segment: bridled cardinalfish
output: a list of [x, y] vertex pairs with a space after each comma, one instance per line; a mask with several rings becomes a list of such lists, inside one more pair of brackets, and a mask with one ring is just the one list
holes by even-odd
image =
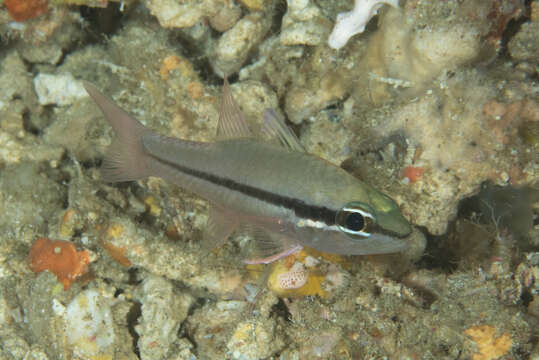
[[101, 109], [116, 135], [104, 160], [102, 173], [105, 180], [111, 182], [136, 180], [151, 176], [164, 178], [208, 200], [212, 206], [205, 234], [214, 245], [220, 245], [237, 227], [246, 226], [254, 230], [260, 257], [245, 261], [249, 263], [269, 263], [307, 246], [324, 252], [348, 255], [361, 255], [397, 252], [406, 249], [405, 237], [411, 232], [411, 227], [392, 199], [338, 167], [320, 158], [307, 153], [296, 136], [271, 109], [265, 109], [261, 131], [266, 137], [276, 140], [279, 144], [255, 138], [250, 130], [225, 78], [217, 132], [217, 141], [212, 143], [196, 142], [163, 136], [148, 129], [91, 85], [85, 82], [85, 89]]

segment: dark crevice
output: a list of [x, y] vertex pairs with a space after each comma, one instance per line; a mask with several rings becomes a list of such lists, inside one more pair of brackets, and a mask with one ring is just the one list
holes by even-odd
[[41, 134], [41, 130], [37, 127], [31, 122], [31, 115], [29, 111], [25, 110], [22, 115], [23, 123], [23, 129], [27, 132], [36, 136], [42, 135]]
[[214, 72], [213, 68], [210, 63], [209, 58], [205, 57], [198, 59], [194, 59], [192, 62], [194, 67], [202, 82], [206, 84], [217, 86], [222, 86], [224, 80]]
[[[62, 199], [62, 204], [61, 208], [65, 210], [69, 208], [69, 196], [67, 192], [66, 192]], [[79, 232], [79, 237], [80, 235], [80, 230]]]
[[[222, 85], [222, 80], [214, 71], [207, 54], [203, 52], [203, 50], [196, 41], [181, 31], [172, 31], [171, 34], [170, 43], [179, 46], [179, 52], [190, 61], [199, 77], [202, 82], [209, 85]], [[210, 28], [212, 38], [205, 41], [217, 41], [211, 39], [215, 39], [221, 34]]]
[[188, 311], [188, 317], [192, 315], [193, 315], [196, 310], [201, 308], [207, 304], [208, 303], [208, 299], [203, 297], [197, 297], [190, 307]]
[[149, 228], [154, 228], [158, 221], [158, 218], [157, 218], [148, 211], [146, 211], [141, 214], [134, 217], [134, 222], [139, 225], [143, 225]]
[[67, 187], [71, 183], [72, 179], [72, 175], [67, 169], [73, 166], [73, 160], [69, 157], [67, 153], [64, 153], [61, 158], [57, 167], [55, 168], [50, 168], [49, 171], [48, 176], [58, 183]]
[[[193, 37], [188, 33], [184, 30], [180, 29], [176, 29], [174, 30], [170, 30], [168, 40], [171, 45], [178, 47], [179, 52], [192, 62], [195, 63], [201, 60], [206, 57], [205, 48], [199, 45], [201, 40]], [[222, 33], [215, 30], [208, 25], [201, 25], [203, 26], [207, 26], [209, 33], [209, 38], [201, 41], [211, 41], [220, 37]]]
[[142, 306], [140, 302], [133, 302], [133, 304], [126, 316], [127, 325], [128, 331], [132, 338], [132, 342], [133, 350], [137, 357], [140, 358], [140, 351], [138, 347], [138, 342], [139, 336], [134, 327], [138, 324], [138, 318], [142, 315], [141, 310], [141, 306]]
[[[177, 47], [179, 52], [189, 60], [192, 64], [201, 81], [206, 84], [211, 85], [222, 85], [222, 80], [214, 71], [204, 47], [200, 46], [200, 40], [195, 39], [188, 35], [185, 31], [179, 30], [170, 31], [169, 42], [172, 47]], [[221, 34], [208, 26], [210, 33], [210, 39], [204, 40], [210, 42], [215, 41]]]
[[427, 246], [424, 254], [417, 264], [417, 268], [430, 269], [440, 269], [449, 273], [454, 272], [458, 267], [467, 266], [475, 266], [486, 261], [500, 251], [497, 238], [502, 237], [504, 246], [516, 248], [511, 252], [526, 251], [534, 251], [534, 247], [529, 240], [529, 232], [537, 218], [531, 205], [539, 199], [539, 192], [529, 188], [518, 188], [510, 186], [499, 186], [486, 181], [478, 194], [462, 200], [459, 205], [457, 218], [449, 224], [448, 230], [445, 234], [438, 236], [427, 234]]
[[95, 158], [93, 161], [94, 165], [95, 163], [96, 168], [100, 168], [102, 166], [103, 160], [102, 158]]
[[437, 236], [430, 234], [424, 229], [423, 229], [427, 239], [427, 245], [423, 255], [416, 264], [418, 269], [441, 269], [445, 272], [451, 273], [456, 270], [458, 263], [458, 259], [449, 247], [449, 244], [447, 240], [447, 234], [439, 236]]
[[[63, 64], [65, 60], [67, 55], [77, 48], [77, 43], [73, 43], [72, 46], [64, 48], [62, 48], [62, 50], [60, 58], [56, 64], [55, 63], [55, 67], [59, 67]], [[40, 72], [35, 72], [38, 73]]]
[[[287, 306], [281, 297], [279, 300], [276, 304], [271, 307], [271, 314], [277, 317], [283, 318], [287, 321], [291, 322], [292, 315], [289, 311]], [[289, 300], [292, 301], [294, 300]]]
[[[233, 84], [239, 81], [239, 77], [238, 73], [235, 73], [228, 76], [228, 80], [230, 84]], [[220, 84], [217, 84], [222, 86], [223, 84], [223, 80], [220, 80]]]
[[32, 112], [27, 108], [23, 113], [23, 127], [25, 131], [36, 136], [42, 135], [44, 130], [53, 122], [56, 117], [54, 114], [54, 110], [55, 106], [51, 105], [45, 105], [41, 107], [41, 112]]
[[340, 101], [336, 102], [333, 103], [325, 107], [322, 111], [326, 112], [329, 120], [332, 122], [339, 122], [342, 117], [343, 111], [343, 104], [346, 99], [341, 99]]
[[138, 285], [142, 282], [138, 277], [138, 269], [136, 268], [130, 268], [129, 270], [128, 268], [128, 273], [129, 277], [127, 283], [130, 285]]
[[[72, 236], [73, 239], [80, 239], [82, 237], [83, 231], [82, 229], [75, 229]], [[66, 206], [65, 208], [66, 210], [68, 206]], [[66, 201], [67, 203], [69, 202], [67, 201]], [[67, 205], [69, 205], [68, 203]]]
[[88, 159], [90, 160], [82, 161], [80, 163], [81, 167], [86, 170], [99, 167], [99, 166], [101, 162], [99, 159]]
[[[198, 349], [198, 345], [195, 339], [192, 335], [188, 330], [187, 323], [185, 320], [180, 326], [178, 330], [178, 335], [177, 333], [178, 338], [186, 338], [193, 346], [192, 352], [196, 356], [198, 356], [197, 349]], [[188, 310], [187, 318], [193, 315], [196, 310], [201, 308], [208, 303], [206, 298], [201, 297], [197, 297], [193, 302]]]
[[381, 287], [377, 285], [373, 285], [375, 286], [373, 287], [371, 292], [376, 299], [378, 297], [382, 294]]
[[287, 8], [287, 2], [283, 0], [281, 0], [275, 5], [274, 10], [272, 14], [272, 26], [269, 33], [272, 34], [279, 34], [281, 30], [282, 26], [282, 21], [288, 9]]
[[482, 225], [493, 227], [494, 232], [508, 231], [521, 246], [526, 251], [530, 250], [527, 245], [528, 232], [532, 227], [536, 215], [531, 204], [539, 200], [539, 191], [534, 189], [525, 187], [521, 188], [510, 186], [499, 186], [487, 181], [481, 185], [481, 191], [476, 195], [463, 200], [459, 205], [459, 218], [464, 218]]
[[193, 346], [192, 350], [191, 348], [192, 353], [196, 356], [198, 356], [198, 345], [194, 337], [187, 330], [186, 326], [186, 322], [183, 322], [179, 328], [178, 333], [178, 338], [184, 338], [188, 340]]
[[88, 39], [89, 43], [102, 43], [106, 42], [108, 38], [118, 32], [123, 27], [123, 19], [125, 16], [125, 12], [120, 11], [122, 4], [120, 3], [110, 2], [106, 8], [97, 8], [85, 6], [80, 6], [80, 13], [82, 18], [86, 21], [89, 26], [87, 27]]
[[521, 297], [522, 303], [524, 307], [528, 307], [529, 304], [533, 301], [534, 297], [534, 295], [528, 290], [530, 289], [527, 289], [522, 293]]
[[519, 18], [510, 20], [505, 30], [502, 35], [501, 42], [501, 49], [499, 55], [504, 57], [509, 56], [508, 45], [509, 41], [520, 31], [521, 27], [525, 22], [529, 21], [529, 19], [525, 17], [521, 17]]

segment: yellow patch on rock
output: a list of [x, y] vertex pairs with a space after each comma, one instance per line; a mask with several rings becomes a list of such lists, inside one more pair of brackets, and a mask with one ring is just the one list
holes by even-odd
[[151, 196], [147, 196], [144, 200], [145, 205], [147, 206], [149, 210], [151, 215], [155, 217], [159, 217], [161, 213], [162, 210], [155, 197]]
[[264, 8], [264, 0], [240, 0], [240, 2], [251, 10], [253, 10], [262, 11]]
[[474, 342], [476, 342], [478, 348], [478, 352], [473, 355], [473, 360], [494, 360], [507, 354], [511, 347], [512, 343], [510, 334], [504, 333], [496, 338], [495, 335], [496, 329], [490, 325], [479, 325], [467, 329], [463, 332], [472, 338]]

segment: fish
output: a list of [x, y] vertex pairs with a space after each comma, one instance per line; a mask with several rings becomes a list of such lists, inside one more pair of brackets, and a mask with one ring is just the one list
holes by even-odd
[[398, 206], [391, 198], [355, 177], [340, 167], [307, 152], [295, 134], [279, 117], [273, 109], [264, 109], [260, 134], [255, 135], [250, 129], [238, 104], [234, 98], [228, 81], [225, 77], [218, 121], [216, 142], [199, 142], [165, 136], [149, 129], [103, 94], [92, 84], [84, 82], [86, 91], [99, 107], [116, 134], [105, 155], [101, 170], [103, 179], [108, 182], [134, 181], [151, 176], [163, 178], [207, 200], [211, 205], [204, 235], [205, 241], [213, 247], [222, 245], [236, 229], [247, 229], [253, 234], [257, 250], [254, 257], [243, 261], [250, 264], [267, 264], [297, 251], [303, 247], [309, 247], [323, 252], [344, 255], [362, 255], [392, 253], [407, 249], [406, 237], [412, 232], [411, 226], [400, 211]]

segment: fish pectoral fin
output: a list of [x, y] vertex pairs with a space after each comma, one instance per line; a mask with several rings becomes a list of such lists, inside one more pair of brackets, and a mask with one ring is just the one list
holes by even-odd
[[219, 119], [217, 129], [217, 140], [224, 140], [238, 138], [252, 137], [252, 134], [241, 110], [234, 98], [226, 76], [225, 76], [223, 88], [223, 92], [219, 114]]
[[208, 221], [203, 233], [203, 247], [209, 250], [219, 247], [221, 247], [239, 224], [235, 219], [234, 215], [219, 207], [214, 206], [210, 208]]
[[304, 147], [299, 140], [295, 134], [278, 116], [276, 112], [272, 109], [264, 109], [263, 122], [261, 128], [261, 133], [267, 137], [271, 139], [277, 139], [281, 145], [289, 149], [300, 152], [306, 152]]
[[249, 228], [249, 232], [253, 239], [253, 245], [248, 259], [243, 262], [247, 264], [267, 264], [289, 255], [301, 249], [303, 247], [282, 234], [273, 233], [259, 228]]

